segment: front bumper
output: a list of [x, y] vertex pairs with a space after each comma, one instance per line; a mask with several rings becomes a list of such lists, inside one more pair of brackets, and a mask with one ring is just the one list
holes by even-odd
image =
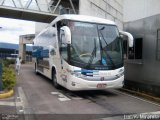
[[[76, 77], [72, 75], [71, 74], [68, 78], [67, 83], [67, 89], [74, 91], [83, 90], [102, 90], [110, 88], [122, 88], [124, 83], [124, 75], [114, 80], [102, 81], [90, 81], [80, 78]], [[106, 84], [106, 86], [101, 88], [97, 88], [98, 83], [99, 84]]]

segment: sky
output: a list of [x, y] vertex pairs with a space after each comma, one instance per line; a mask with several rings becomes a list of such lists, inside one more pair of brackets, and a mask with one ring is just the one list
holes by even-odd
[[19, 37], [20, 35], [31, 34], [35, 34], [35, 22], [28, 21], [22, 20], [18, 20], [14, 19], [4, 18], [0, 17], [0, 42], [10, 43], [14, 43], [18, 44], [19, 42]]

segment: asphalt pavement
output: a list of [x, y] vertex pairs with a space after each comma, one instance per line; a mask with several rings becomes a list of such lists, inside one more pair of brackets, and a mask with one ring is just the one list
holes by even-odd
[[[0, 113], [14, 114], [27, 115], [22, 117], [22, 118], [26, 119], [47, 120], [47, 119], [54, 120], [93, 120], [116, 120], [133, 118], [133, 115], [137, 116], [138, 120], [141, 113], [155, 113], [160, 116], [160, 105], [144, 99], [133, 96], [115, 89], [111, 89], [102, 91], [85, 91], [73, 92], [69, 91], [62, 87], [59, 89], [55, 89], [52, 84], [51, 80], [41, 75], [36, 75], [34, 71], [34, 64], [26, 64], [21, 67], [20, 75], [17, 75], [17, 85], [15, 89], [15, 95], [11, 98], [0, 100]], [[3, 105], [4, 102], [7, 105]]]

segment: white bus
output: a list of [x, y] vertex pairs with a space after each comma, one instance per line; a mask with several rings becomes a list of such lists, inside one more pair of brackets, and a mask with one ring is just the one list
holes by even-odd
[[129, 46], [132, 47], [133, 45], [133, 38], [131, 34], [126, 32], [119, 31], [115, 23], [111, 21], [104, 19], [94, 17], [79, 15], [60, 15], [44, 30], [34, 39], [33, 57], [37, 58], [36, 59], [35, 66], [35, 72], [40, 73], [51, 79], [53, 83], [56, 88], [60, 85], [70, 90], [76, 91], [77, 90], [97, 90], [111, 88], [120, 88], [123, 86], [124, 76], [124, 69], [122, 43], [122, 34], [128, 37]]

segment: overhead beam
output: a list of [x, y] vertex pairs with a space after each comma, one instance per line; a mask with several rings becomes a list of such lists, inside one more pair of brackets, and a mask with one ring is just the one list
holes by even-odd
[[1, 5], [3, 5], [5, 1], [6, 0], [2, 0]]
[[72, 8], [74, 12], [75, 15], [76, 13], [72, 0], [69, 0]]
[[55, 7], [55, 8], [52, 13], [55, 13], [56, 10], [61, 1], [62, 0], [59, 0]]
[[36, 3], [39, 10], [40, 12], [41, 10], [39, 4], [37, 0], [35, 0]]
[[12, 18], [26, 20], [34, 21], [39, 22], [49, 23], [53, 21], [58, 15], [59, 14], [54, 14], [43, 12], [29, 10], [14, 8], [9, 8], [4, 6], [0, 6], [0, 16], [3, 17]]
[[[56, 0], [56, 5], [54, 7], [53, 12], [50, 7], [52, 5], [50, 4], [49, 4], [47, 0], [43, 1], [44, 5], [45, 3], [45, 8], [44, 8], [45, 10], [43, 11], [43, 8], [39, 2], [41, 1], [35, 0], [27, 0], [27, 2], [24, 6], [22, 3], [22, 0], [17, 0], [19, 3], [20, 7], [16, 6], [19, 4], [14, 1], [16, 0], [11, 0], [13, 4], [14, 7], [8, 6], [6, 6], [4, 5], [7, 0], [1, 0], [0, 3], [0, 17], [5, 17], [19, 19], [35, 21], [40, 22], [48, 23], [52, 22], [54, 18], [55, 18], [60, 14], [58, 13], [55, 14], [55, 12], [62, 1], [62, 3], [66, 3], [66, 0], [65, 2], [61, 0]], [[75, 5], [74, 7], [73, 0], [71, 0], [67, 1], [67, 3], [66, 8], [70, 7], [71, 4], [71, 9], [73, 9], [73, 10], [76, 15]], [[31, 5], [33, 1], [35, 1], [34, 3], [38, 7], [38, 11], [36, 8], [36, 10], [30, 9], [29, 8]]]
[[21, 8], [24, 8], [22, 3], [21, 0], [18, 0], [20, 4]]
[[15, 8], [16, 6], [16, 5], [14, 1], [15, 0], [12, 0], [12, 1], [14, 5]]
[[49, 12], [51, 12], [52, 11], [48, 2], [48, 0], [45, 0], [48, 7]]
[[28, 0], [24, 7], [24, 8], [28, 8], [30, 5], [32, 1], [33, 0]]

